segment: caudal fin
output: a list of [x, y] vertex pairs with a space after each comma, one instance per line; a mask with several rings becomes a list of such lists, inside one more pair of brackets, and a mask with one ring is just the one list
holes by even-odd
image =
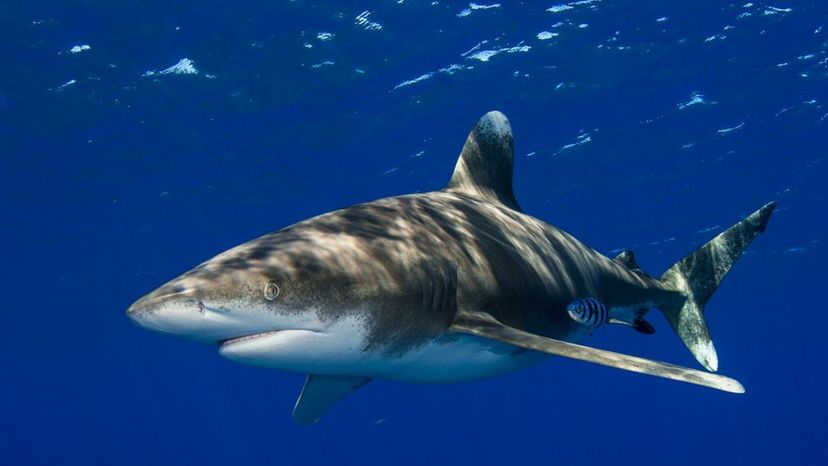
[[662, 275], [661, 280], [666, 287], [678, 292], [686, 298], [676, 303], [667, 303], [659, 307], [670, 324], [697, 360], [708, 370], [715, 372], [718, 368], [718, 358], [704, 318], [704, 307], [718, 287], [725, 276], [757, 234], [765, 231], [768, 221], [776, 206], [776, 202], [770, 202], [744, 219], [720, 234], [688, 256], [676, 263]]

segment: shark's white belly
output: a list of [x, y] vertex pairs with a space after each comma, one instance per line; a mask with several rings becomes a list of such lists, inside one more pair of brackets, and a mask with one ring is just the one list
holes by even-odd
[[495, 341], [469, 335], [450, 334], [396, 357], [385, 358], [384, 364], [388, 366], [380, 378], [409, 382], [438, 383], [448, 383], [468, 381], [486, 378], [522, 369], [537, 363], [547, 358], [546, 354], [529, 351]]
[[255, 335], [225, 343], [219, 351], [223, 356], [242, 363], [303, 373], [358, 376], [410, 382], [435, 383], [450, 383], [482, 379], [518, 370], [537, 363], [546, 358], [545, 354], [525, 350], [493, 340], [462, 334], [445, 334], [418, 346], [402, 351], [380, 345], [374, 349], [366, 350], [367, 328], [357, 319], [345, 318], [321, 330], [283, 330]]

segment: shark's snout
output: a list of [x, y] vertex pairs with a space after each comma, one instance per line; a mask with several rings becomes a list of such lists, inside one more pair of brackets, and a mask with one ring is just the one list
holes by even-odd
[[198, 290], [194, 288], [172, 287], [163, 287], [135, 301], [126, 311], [127, 316], [138, 325], [149, 329], [166, 333], [170, 333], [187, 336], [195, 330], [202, 328], [204, 324], [205, 307], [199, 296]]
[[173, 302], [190, 299], [195, 301], [195, 289], [181, 287], [170, 289], [164, 287], [140, 298], [131, 305], [126, 312], [128, 316], [134, 320], [139, 319], [146, 315], [154, 312]]
[[155, 331], [209, 343], [219, 343], [228, 339], [279, 329], [292, 326], [266, 307], [273, 302], [267, 299], [267, 287], [245, 287], [230, 279], [207, 279], [203, 277], [184, 276], [175, 279], [134, 302], [126, 311], [127, 316], [139, 326]]

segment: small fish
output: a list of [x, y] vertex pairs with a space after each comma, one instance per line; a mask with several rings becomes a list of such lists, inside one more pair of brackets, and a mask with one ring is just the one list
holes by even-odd
[[579, 298], [570, 303], [567, 307], [567, 311], [570, 317], [577, 322], [589, 326], [596, 326], [604, 324], [609, 321], [609, 314], [606, 306], [594, 298]]
[[583, 325], [594, 327], [608, 323], [613, 324], [621, 324], [630, 326], [635, 330], [643, 334], [653, 334], [655, 331], [654, 327], [640, 316], [635, 317], [632, 321], [628, 321], [611, 318], [608, 310], [605, 305], [593, 297], [576, 299], [567, 306], [567, 311], [570, 317], [575, 321]]

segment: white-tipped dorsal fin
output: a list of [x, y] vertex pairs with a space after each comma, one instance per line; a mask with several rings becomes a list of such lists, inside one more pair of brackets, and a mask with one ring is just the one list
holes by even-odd
[[501, 112], [491, 111], [481, 118], [469, 135], [457, 162], [453, 175], [447, 187], [448, 191], [503, 204], [515, 210], [521, 210], [514, 196], [512, 183], [514, 151], [513, 137], [509, 121]]

